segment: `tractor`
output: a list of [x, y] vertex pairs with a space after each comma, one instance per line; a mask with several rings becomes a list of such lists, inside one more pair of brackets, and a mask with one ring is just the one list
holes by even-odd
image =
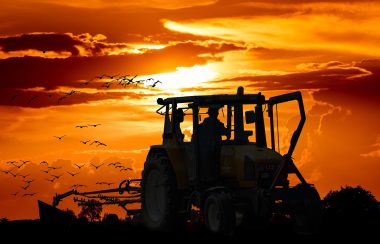
[[[321, 199], [315, 187], [307, 182], [293, 162], [292, 155], [304, 125], [306, 118], [301, 92], [294, 92], [272, 97], [266, 100], [263, 94], [244, 94], [244, 87], [239, 87], [236, 94], [174, 97], [157, 99], [159, 107], [156, 112], [164, 117], [162, 144], [151, 146], [144, 165], [141, 184], [141, 200], [142, 218], [146, 226], [155, 230], [166, 230], [175, 229], [187, 223], [200, 222], [210, 231], [216, 233], [231, 233], [239, 226], [266, 226], [277, 218], [282, 218], [290, 222], [295, 231], [306, 233], [318, 233], [321, 215]], [[300, 119], [292, 135], [286, 153], [280, 155], [277, 105], [290, 102], [297, 102]], [[297, 184], [291, 184], [290, 178], [297, 180]], [[270, 147], [266, 144], [270, 139]], [[267, 135], [266, 130], [271, 130]]]

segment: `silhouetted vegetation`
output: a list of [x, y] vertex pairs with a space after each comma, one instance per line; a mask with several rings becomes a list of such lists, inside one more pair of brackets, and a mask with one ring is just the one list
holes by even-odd
[[72, 218], [72, 219], [76, 219], [77, 218], [73, 210], [67, 208], [65, 212], [73, 217]]
[[94, 200], [91, 200], [87, 203], [89, 204], [82, 205], [81, 211], [78, 216], [80, 218], [78, 219], [84, 218], [91, 222], [100, 221], [101, 217], [101, 214], [103, 209], [101, 204]]
[[334, 232], [338, 231], [341, 232], [359, 232], [372, 231], [380, 227], [380, 215], [379, 204], [370, 191], [364, 189], [360, 186], [355, 187], [347, 186], [335, 191], [330, 191], [323, 200], [324, 214], [324, 223], [325, 231]]
[[103, 223], [107, 225], [113, 226], [121, 223], [120, 222], [120, 221], [117, 215], [116, 214], [108, 213], [106, 214], [105, 214], [102, 220]]
[[0, 219], [0, 224], [8, 223], [9, 222], [8, 218], [4, 217]]

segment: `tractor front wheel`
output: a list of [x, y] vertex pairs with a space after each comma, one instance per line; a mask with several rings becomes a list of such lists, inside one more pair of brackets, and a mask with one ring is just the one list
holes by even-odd
[[209, 231], [216, 233], [220, 233], [227, 234], [231, 233], [235, 227], [235, 213], [231, 197], [228, 193], [224, 192], [217, 192], [215, 193], [211, 193], [207, 198], [205, 202], [204, 209], [204, 215], [206, 227]]
[[156, 230], [168, 230], [175, 226], [178, 208], [178, 197], [176, 179], [169, 160], [164, 154], [154, 154], [149, 156], [144, 166], [144, 170], [142, 176], [142, 210], [144, 223], [148, 228]]

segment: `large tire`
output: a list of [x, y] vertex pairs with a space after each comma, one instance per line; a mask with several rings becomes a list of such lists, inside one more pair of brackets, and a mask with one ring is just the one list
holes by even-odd
[[215, 233], [224, 234], [229, 234], [233, 232], [236, 226], [235, 221], [235, 212], [233, 204], [231, 197], [228, 193], [224, 192], [217, 192], [215, 193], [211, 193], [207, 198], [205, 202], [204, 209], [204, 216], [206, 228], [210, 231]]
[[319, 234], [320, 230], [322, 215], [321, 200], [319, 195], [315, 188], [310, 186], [304, 186], [300, 185], [295, 187], [298, 195], [300, 197], [295, 203], [292, 207], [293, 208], [293, 212], [292, 216], [293, 220], [293, 231], [299, 234]]
[[174, 226], [176, 222], [178, 209], [178, 194], [176, 178], [169, 160], [165, 154], [151, 154], [145, 163], [142, 175], [142, 211], [144, 224], [149, 228], [155, 230], [171, 230]]

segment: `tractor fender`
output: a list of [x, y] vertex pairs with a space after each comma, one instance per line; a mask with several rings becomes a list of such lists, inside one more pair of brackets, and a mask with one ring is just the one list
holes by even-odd
[[189, 186], [187, 170], [186, 164], [180, 156], [179, 157], [180, 153], [179, 151], [169, 147], [167, 147], [164, 145], [153, 145], [155, 146], [151, 146], [147, 156], [147, 159], [155, 155], [162, 155], [166, 156], [169, 160], [172, 168], [175, 174], [177, 183], [177, 186], [179, 190], [184, 190], [188, 189]]

